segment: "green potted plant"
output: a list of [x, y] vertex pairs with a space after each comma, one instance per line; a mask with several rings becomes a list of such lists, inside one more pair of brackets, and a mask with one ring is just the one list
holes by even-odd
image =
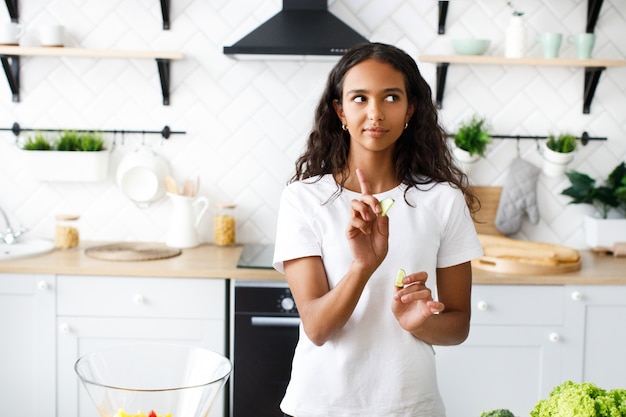
[[490, 130], [485, 118], [474, 115], [462, 122], [459, 126], [457, 133], [453, 135], [454, 145], [453, 152], [458, 161], [462, 164], [463, 168], [467, 170], [470, 164], [474, 163], [481, 157], [485, 157], [487, 148], [491, 141], [489, 130]]
[[563, 133], [558, 135], [550, 134], [542, 149], [543, 162], [543, 173], [551, 177], [557, 177], [564, 174], [567, 166], [574, 158], [574, 152], [576, 151], [578, 138], [570, 133]]
[[79, 182], [92, 182], [105, 180], [108, 174], [109, 154], [105, 147], [101, 133], [82, 131], [71, 131], [67, 130], [56, 136], [52, 135], [46, 136], [41, 132], [36, 133], [22, 144], [21, 148], [28, 159], [28, 164], [31, 172], [35, 178], [46, 181]]
[[586, 215], [584, 219], [585, 241], [591, 247], [611, 247], [615, 242], [626, 241], [626, 164], [622, 162], [613, 169], [604, 182], [600, 184], [587, 174], [576, 171], [571, 171], [566, 173], [571, 185], [560, 193], [571, 198], [570, 204], [588, 204], [595, 208], [595, 216]]

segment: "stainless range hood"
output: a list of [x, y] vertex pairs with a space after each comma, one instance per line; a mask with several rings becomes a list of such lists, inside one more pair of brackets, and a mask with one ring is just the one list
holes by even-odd
[[224, 54], [231, 55], [242, 55], [246, 54], [261, 55], [342, 55], [349, 49], [357, 44], [370, 42], [327, 10], [327, 0], [283, 0], [283, 7], [281, 11], [249, 34], [233, 45], [224, 47]]

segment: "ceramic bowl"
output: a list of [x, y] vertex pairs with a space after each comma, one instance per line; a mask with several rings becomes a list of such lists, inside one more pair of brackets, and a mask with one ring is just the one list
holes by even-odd
[[480, 55], [484, 54], [487, 50], [490, 44], [490, 40], [488, 39], [464, 38], [452, 39], [452, 45], [454, 50], [456, 54], [461, 55]]
[[165, 178], [170, 172], [169, 167], [165, 160], [148, 148], [139, 148], [139, 149], [124, 156], [118, 167], [116, 176], [117, 184], [121, 191], [131, 200], [140, 205], [146, 205], [157, 200], [165, 195]]

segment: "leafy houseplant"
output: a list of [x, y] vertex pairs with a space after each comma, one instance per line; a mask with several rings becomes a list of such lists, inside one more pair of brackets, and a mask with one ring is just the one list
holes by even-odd
[[[588, 204], [595, 207], [598, 217], [585, 216], [584, 222], [585, 226], [585, 235], [587, 243], [590, 247], [604, 246], [611, 247], [615, 242], [626, 240], [626, 164], [622, 162], [613, 169], [604, 184], [596, 185], [597, 181], [586, 174], [575, 171], [566, 173], [571, 185], [560, 193], [571, 198], [570, 204]], [[610, 213], [616, 213], [616, 218], [610, 218]]]
[[23, 145], [22, 149], [27, 150], [40, 150], [44, 151], [49, 150], [53, 150], [53, 146], [44, 136], [40, 134], [36, 134], [33, 138], [29, 138], [27, 142]]
[[474, 115], [468, 120], [462, 123], [454, 137], [454, 142], [457, 148], [459, 148], [467, 152], [471, 155], [485, 156], [487, 147], [491, 140], [489, 133], [489, 128], [485, 119]]
[[626, 217], [626, 164], [623, 162], [616, 166], [603, 185], [596, 186], [596, 180], [586, 174], [575, 171], [567, 172], [566, 174], [572, 185], [560, 193], [572, 198], [571, 204], [589, 204], [595, 207], [602, 219], [608, 218], [609, 211], [612, 208], [621, 213], [623, 217]]
[[574, 152], [577, 148], [577, 142], [578, 138], [569, 133], [563, 133], [558, 136], [553, 134], [549, 135], [548, 139], [544, 144], [542, 153], [544, 162], [543, 165], [543, 171], [547, 176], [554, 177], [562, 175], [565, 171], [567, 165], [574, 159]]
[[85, 132], [65, 131], [58, 140], [57, 145], [57, 150], [70, 151], [83, 151], [87, 152], [96, 151], [101, 151], [104, 147], [102, 138], [98, 134], [90, 132]]
[[575, 151], [577, 147], [577, 138], [571, 134], [565, 133], [558, 136], [558, 137], [552, 134], [548, 137], [546, 144], [548, 148], [556, 152], [563, 153], [569, 153]]
[[63, 131], [57, 138], [47, 138], [41, 133], [37, 133], [25, 141], [21, 147], [29, 161], [30, 172], [37, 178], [46, 181], [78, 181], [85, 182], [100, 181], [106, 178], [108, 171], [109, 152], [106, 151], [103, 138], [100, 134], [95, 132]]
[[64, 131], [57, 140], [50, 140], [40, 133], [35, 134], [34, 137], [29, 137], [22, 147], [23, 150], [46, 150], [69, 151], [100, 151], [104, 150], [104, 142], [100, 134], [93, 132]]

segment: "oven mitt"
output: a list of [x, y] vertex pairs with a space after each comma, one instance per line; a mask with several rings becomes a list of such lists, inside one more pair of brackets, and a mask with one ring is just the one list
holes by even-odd
[[537, 203], [537, 181], [540, 170], [534, 165], [520, 158], [516, 158], [511, 164], [503, 188], [495, 219], [495, 225], [498, 230], [505, 235], [510, 235], [516, 233], [522, 228], [525, 213], [532, 224], [537, 224], [539, 220], [539, 213]]

